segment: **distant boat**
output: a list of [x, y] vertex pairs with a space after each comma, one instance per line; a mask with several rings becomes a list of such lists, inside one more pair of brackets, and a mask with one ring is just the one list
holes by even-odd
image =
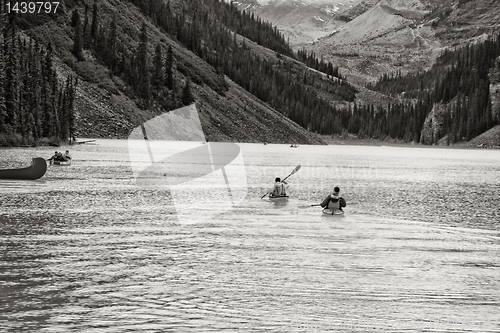
[[0, 179], [8, 179], [29, 180], [35, 180], [41, 178], [45, 173], [47, 169], [47, 164], [44, 158], [37, 157], [32, 159], [32, 163], [29, 167], [14, 169], [0, 169]]
[[81, 141], [79, 142], [73, 141], [73, 144], [79, 144], [77, 145], [89, 143], [94, 143], [96, 142], [95, 138], [94, 140]]
[[54, 165], [67, 166], [71, 165], [71, 158], [70, 160], [64, 161], [58, 161], [50, 160], [50, 165]]
[[290, 147], [293, 148], [298, 148], [298, 145], [294, 144], [291, 144]]

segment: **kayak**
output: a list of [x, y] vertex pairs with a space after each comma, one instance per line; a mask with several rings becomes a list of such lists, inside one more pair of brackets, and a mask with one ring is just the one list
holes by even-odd
[[288, 201], [289, 196], [285, 196], [287, 195], [283, 196], [269, 196], [269, 200], [273, 202], [283, 202]]
[[47, 164], [44, 158], [37, 157], [32, 159], [32, 163], [29, 167], [14, 169], [0, 169], [0, 179], [9, 179], [30, 180], [35, 180], [41, 178], [45, 173], [47, 169]]
[[50, 164], [53, 165], [67, 166], [71, 165], [71, 160], [65, 161], [58, 161], [50, 160]]
[[330, 215], [344, 215], [344, 211], [337, 209], [331, 209], [325, 208], [322, 210], [323, 214]]

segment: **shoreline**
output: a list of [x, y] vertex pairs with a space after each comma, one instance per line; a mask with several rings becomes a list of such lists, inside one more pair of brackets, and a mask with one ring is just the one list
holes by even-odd
[[[337, 137], [333, 137], [330, 135], [316, 135], [327, 145], [340, 145], [363, 146], [383, 147], [385, 146], [396, 147], [419, 148], [434, 148], [457, 149], [500, 149], [500, 145], [496, 146], [492, 145], [475, 145], [471, 143], [465, 142], [456, 143], [451, 145], [428, 145], [412, 142], [403, 142], [396, 140], [360, 139], [352, 137], [347, 138]], [[0, 146], [0, 149], [19, 148], [32, 148], [51, 147], [55, 148], [68, 147], [73, 147], [84, 144], [95, 144], [95, 141], [100, 139], [109, 140], [125, 140], [127, 139], [115, 138], [79, 138], [83, 141], [62, 142], [58, 145], [50, 144], [42, 144], [34, 146], [28, 145]], [[262, 142], [233, 142], [236, 143], [247, 143], [262, 144]], [[267, 142], [264, 144], [290, 144], [281, 142], [277, 143]], [[309, 144], [298, 144], [306, 147]]]
[[419, 148], [434, 148], [457, 149], [500, 149], [500, 146], [487, 146], [489, 145], [477, 146], [473, 145], [466, 142], [461, 142], [453, 144], [447, 145], [428, 145], [412, 142], [402, 142], [395, 140], [362, 139], [353, 138], [349, 138], [333, 137], [333, 139], [331, 135], [318, 135], [322, 140], [329, 145], [342, 145], [365, 146], [383, 147], [384, 146], [398, 147]]

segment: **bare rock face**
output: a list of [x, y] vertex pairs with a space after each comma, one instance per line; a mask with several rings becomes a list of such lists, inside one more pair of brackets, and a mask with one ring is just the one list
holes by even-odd
[[491, 69], [489, 74], [490, 86], [490, 91], [493, 119], [499, 119], [500, 115], [500, 57], [498, 57], [495, 63], [495, 67]]
[[[445, 144], [446, 140], [446, 133], [443, 133], [443, 125], [446, 113], [450, 111], [454, 114], [454, 101], [448, 104], [436, 103], [431, 111], [425, 119], [421, 132], [420, 143], [428, 145], [433, 144]], [[489, 73], [490, 87], [490, 91], [493, 119], [494, 121], [500, 118], [500, 57], [497, 57], [494, 68], [491, 68]], [[486, 147], [496, 146], [500, 145], [499, 136], [500, 130], [499, 125], [469, 143], [471, 146]]]
[[419, 0], [383, 0], [378, 4], [381, 5], [386, 5], [398, 10], [398, 9], [409, 10], [409, 9], [425, 11], [426, 10], [426, 6]]
[[421, 133], [420, 142], [422, 144], [430, 145], [431, 144], [437, 143], [443, 133], [442, 132], [443, 122], [446, 111], [447, 113], [448, 104], [436, 103], [431, 111], [426, 118], [423, 125]]

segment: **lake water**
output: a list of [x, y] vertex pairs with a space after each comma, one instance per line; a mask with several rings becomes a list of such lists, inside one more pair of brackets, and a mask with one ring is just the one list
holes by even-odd
[[[216, 332], [500, 332], [500, 152], [496, 150], [470, 150], [402, 147], [333, 146], [302, 146], [242, 144], [238, 160], [211, 178], [188, 179], [201, 154], [187, 156], [186, 168], [175, 166], [179, 173], [149, 174], [149, 187], [140, 182], [140, 164], [126, 140], [98, 140], [94, 143], [70, 147], [74, 160], [71, 166], [49, 166], [46, 175], [38, 181], [0, 181], [0, 326], [3, 332]], [[53, 147], [1, 149], [0, 168], [28, 165], [32, 156], [51, 157]], [[320, 202], [337, 184], [347, 202], [344, 216], [327, 216], [317, 207], [303, 208]], [[290, 202], [277, 204], [261, 199], [277, 177], [285, 178], [299, 164], [302, 168], [288, 179]], [[181, 184], [170, 186], [177, 178]]]

